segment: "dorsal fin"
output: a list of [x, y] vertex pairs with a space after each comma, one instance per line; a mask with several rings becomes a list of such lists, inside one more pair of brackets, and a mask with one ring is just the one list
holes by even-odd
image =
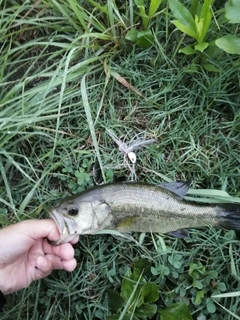
[[181, 198], [184, 198], [190, 187], [191, 183], [191, 181], [179, 181], [177, 182], [173, 182], [160, 184], [156, 185], [159, 186], [163, 188], [172, 192]]

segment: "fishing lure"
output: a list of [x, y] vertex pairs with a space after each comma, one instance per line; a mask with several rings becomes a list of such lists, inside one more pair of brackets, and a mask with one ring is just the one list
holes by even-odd
[[[111, 130], [110, 129], [106, 129], [106, 130], [108, 134], [114, 141], [118, 146], [119, 151], [123, 153], [124, 157], [124, 163], [129, 169], [131, 173], [131, 180], [136, 180], [136, 175], [135, 166], [137, 159], [136, 153], [133, 151], [143, 146], [151, 144], [156, 141], [153, 139], [148, 139], [148, 140], [140, 138], [137, 135], [134, 137], [127, 143], [118, 138], [115, 133]], [[128, 164], [130, 160], [131, 164]]]

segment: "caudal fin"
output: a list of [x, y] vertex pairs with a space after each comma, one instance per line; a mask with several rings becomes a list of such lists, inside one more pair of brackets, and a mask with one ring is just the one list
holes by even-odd
[[235, 204], [223, 204], [219, 206], [223, 209], [223, 213], [221, 215], [221, 219], [219, 223], [220, 226], [226, 229], [231, 230], [240, 231], [240, 202], [239, 204], [233, 203]]

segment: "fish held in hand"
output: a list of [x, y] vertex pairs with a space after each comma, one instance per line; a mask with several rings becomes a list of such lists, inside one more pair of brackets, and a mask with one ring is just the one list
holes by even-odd
[[172, 233], [177, 230], [210, 226], [219, 226], [228, 229], [240, 230], [240, 206], [237, 204], [216, 204], [212, 205], [200, 204], [183, 200], [190, 186], [190, 182], [174, 182], [157, 185], [152, 185], [137, 183], [114, 183], [95, 187], [65, 199], [50, 211], [50, 215], [56, 223], [60, 233], [60, 239], [54, 243], [56, 245], [71, 241], [78, 235], [95, 234], [99, 231], [106, 230], [114, 230], [125, 233], [132, 232]]

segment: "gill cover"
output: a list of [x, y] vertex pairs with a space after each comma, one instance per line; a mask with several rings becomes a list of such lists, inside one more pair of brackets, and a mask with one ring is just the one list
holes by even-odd
[[80, 211], [78, 215], [78, 233], [81, 234], [91, 234], [95, 232], [100, 228], [107, 225], [109, 214], [111, 210], [110, 206], [106, 203], [98, 200], [93, 200], [95, 201], [84, 201], [80, 203], [81, 210], [78, 211]]

